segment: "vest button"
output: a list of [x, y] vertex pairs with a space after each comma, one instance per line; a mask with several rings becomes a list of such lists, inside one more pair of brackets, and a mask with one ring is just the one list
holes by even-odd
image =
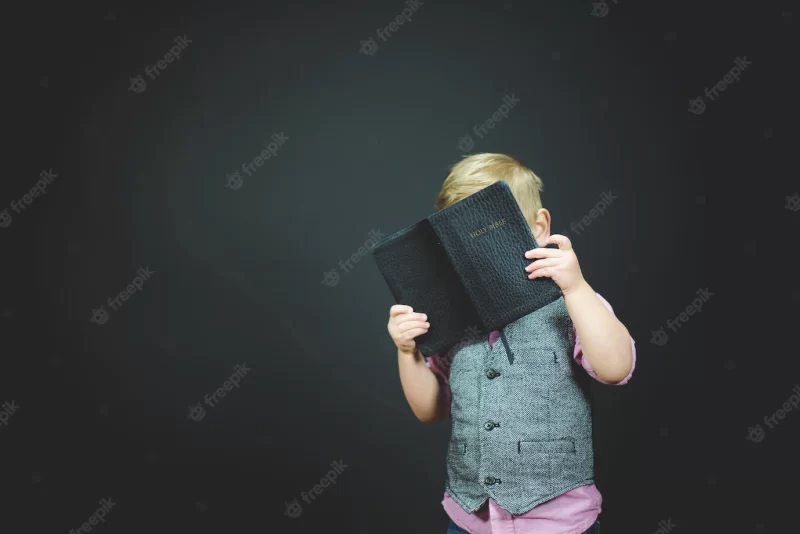
[[487, 378], [492, 379], [496, 378], [497, 377], [501, 374], [493, 369], [488, 369], [486, 373]]
[[493, 485], [500, 482], [500, 480], [490, 476], [487, 476], [485, 479], [485, 484], [488, 485]]
[[492, 421], [488, 421], [484, 424], [484, 428], [487, 430], [491, 430], [496, 427], [499, 427], [499, 424]]

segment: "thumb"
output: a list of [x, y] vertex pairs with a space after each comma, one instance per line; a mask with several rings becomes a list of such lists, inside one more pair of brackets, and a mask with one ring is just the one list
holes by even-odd
[[563, 235], [558, 234], [554, 234], [549, 237], [545, 243], [545, 246], [549, 244], [557, 244], [560, 250], [568, 251], [572, 250], [572, 244], [569, 238]]

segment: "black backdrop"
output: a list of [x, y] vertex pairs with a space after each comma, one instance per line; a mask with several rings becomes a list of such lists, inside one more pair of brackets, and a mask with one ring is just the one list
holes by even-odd
[[[800, 183], [794, 166], [798, 19], [789, 1], [779, 2], [509, 2], [424, 0], [397, 30], [383, 31], [406, 6], [398, 0], [348, 2], [204, 3], [151, 7], [134, 3], [39, 6], [6, 21], [17, 44], [7, 49], [25, 68], [6, 70], [5, 85], [24, 92], [25, 100], [7, 99], [8, 171], [0, 186], [0, 313], [0, 401], [19, 406], [0, 426], [3, 496], [0, 532], [69, 532], [88, 520], [104, 497], [116, 503], [93, 532], [444, 533], [447, 519], [441, 507], [448, 424], [422, 425], [411, 415], [399, 383], [395, 351], [385, 328], [392, 299], [370, 257], [358, 252], [373, 232], [391, 233], [429, 214], [447, 168], [466, 152], [501, 152], [517, 156], [543, 178], [554, 231], [570, 235], [588, 283], [609, 300], [638, 343], [638, 363], [632, 382], [621, 388], [594, 385], [597, 483], [604, 497], [603, 533], [656, 532], [664, 520], [676, 525], [670, 532], [797, 532], [799, 408], [765, 424], [788, 401], [800, 379], [797, 338]], [[336, 460], [346, 466], [333, 484], [291, 517], [286, 506], [319, 483]], [[252, 370], [212, 408], [202, 401], [234, 374], [237, 363]], [[703, 288], [712, 293], [700, 312], [671, 330], [669, 326]], [[703, 93], [728, 74], [738, 57], [750, 63], [714, 100]], [[480, 138], [472, 130], [491, 118], [507, 95], [520, 102]], [[241, 168], [267, 148], [274, 133], [288, 137], [250, 176]], [[148, 267], [154, 273], [114, 310], [109, 302]], [[147, 73], [183, 35], [189, 43], [151, 78]], [[615, 197], [602, 215], [577, 226], [606, 192]], [[55, 176], [43, 195], [23, 197], [50, 169]], [[102, 307], [108, 316], [103, 324], [89, 320]], [[206, 413], [188, 416], [199, 402]]]

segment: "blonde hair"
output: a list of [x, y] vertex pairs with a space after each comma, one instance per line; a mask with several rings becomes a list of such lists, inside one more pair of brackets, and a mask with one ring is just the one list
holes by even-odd
[[451, 167], [435, 202], [435, 208], [441, 211], [466, 197], [499, 181], [507, 182], [526, 219], [531, 226], [535, 226], [538, 210], [542, 208], [540, 194], [543, 189], [543, 182], [535, 173], [514, 158], [503, 154], [483, 153], [466, 156], [462, 160]]

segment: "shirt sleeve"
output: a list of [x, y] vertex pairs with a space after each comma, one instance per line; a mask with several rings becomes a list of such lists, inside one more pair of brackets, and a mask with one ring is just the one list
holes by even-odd
[[[634, 370], [636, 362], [636, 352], [634, 339], [631, 338], [632, 359], [630, 372], [628, 374], [623, 380], [617, 383], [610, 383], [599, 378], [591, 366], [588, 359], [584, 358], [579, 337], [573, 326], [575, 340], [574, 357], [577, 363], [581, 365], [592, 378], [604, 384], [617, 385], [625, 385], [630, 379]], [[614, 314], [612, 307], [602, 296], [596, 293], [596, 294], [600, 300], [609, 311]]]
[[452, 396], [449, 383], [449, 378], [450, 366], [452, 362], [452, 358], [448, 358], [435, 354], [427, 357], [426, 364], [436, 376], [439, 382], [441, 390], [440, 401], [446, 418], [450, 418], [450, 409]]

